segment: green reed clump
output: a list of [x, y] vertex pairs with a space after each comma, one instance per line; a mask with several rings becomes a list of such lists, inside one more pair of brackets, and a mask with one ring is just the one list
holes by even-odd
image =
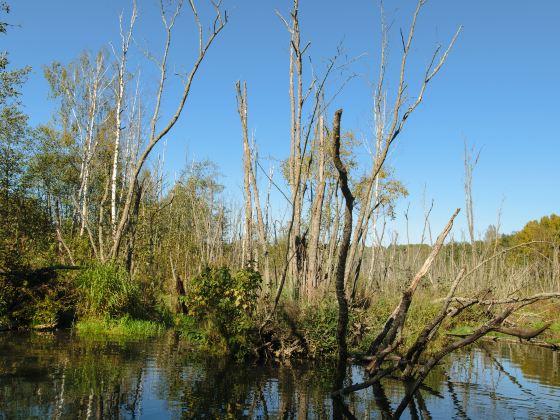
[[117, 319], [103, 318], [91, 318], [78, 321], [75, 325], [75, 329], [79, 335], [93, 337], [99, 336], [106, 337], [116, 337], [128, 339], [142, 339], [152, 337], [160, 334], [164, 332], [166, 328], [165, 324], [153, 321], [133, 319], [126, 315]]
[[120, 317], [126, 315], [136, 316], [141, 315], [141, 296], [140, 289], [137, 283], [133, 280], [125, 269], [116, 264], [110, 263], [96, 264], [82, 271], [76, 280], [80, 297], [78, 305], [78, 310], [80, 315], [85, 318], [107, 317], [114, 318]]

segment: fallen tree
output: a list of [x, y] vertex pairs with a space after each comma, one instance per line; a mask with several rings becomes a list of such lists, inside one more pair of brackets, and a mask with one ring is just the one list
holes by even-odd
[[[453, 282], [438, 314], [424, 328], [409, 348], [403, 348], [403, 333], [409, 309], [412, 303], [414, 295], [421, 281], [429, 271], [453, 225], [453, 221], [459, 212], [457, 209], [439, 236], [429, 255], [404, 292], [399, 302], [384, 324], [382, 328], [370, 345], [367, 354], [358, 359], [365, 364], [369, 377], [366, 381], [335, 390], [332, 396], [339, 397], [375, 385], [388, 376], [402, 380], [407, 385], [405, 395], [392, 415], [394, 419], [400, 417], [428, 375], [444, 357], [453, 352], [470, 345], [493, 331], [526, 340], [532, 339], [543, 333], [551, 325], [548, 323], [535, 330], [504, 326], [504, 322], [513, 314], [531, 304], [560, 297], [560, 293], [541, 293], [525, 297], [519, 296], [502, 299], [484, 299], [460, 297], [455, 296], [456, 291], [469, 272], [463, 267], [458, 273]], [[446, 319], [455, 317], [465, 310], [476, 305], [480, 306], [489, 317], [487, 321], [469, 333], [458, 336], [456, 340], [451, 340], [438, 350], [430, 353], [429, 348]], [[497, 312], [491, 312], [494, 306], [501, 307]]]

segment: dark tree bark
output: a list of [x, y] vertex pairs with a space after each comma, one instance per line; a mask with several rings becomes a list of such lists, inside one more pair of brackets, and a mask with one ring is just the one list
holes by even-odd
[[175, 280], [175, 287], [177, 296], [176, 309], [176, 313], [179, 314], [187, 314], [188, 311], [186, 306], [182, 298], [186, 295], [186, 292], [184, 287], [183, 282], [180, 276], [177, 276]]
[[340, 188], [345, 200], [344, 224], [341, 243], [340, 243], [336, 273], [336, 293], [339, 309], [339, 313], [337, 329], [337, 334], [338, 354], [339, 360], [346, 360], [347, 354], [347, 346], [346, 339], [348, 319], [348, 305], [345, 293], [345, 271], [352, 230], [352, 214], [354, 198], [348, 185], [348, 176], [347, 171], [340, 158], [340, 121], [342, 113], [342, 109], [338, 109], [335, 113], [333, 125], [333, 145], [332, 154], [334, 163], [339, 175], [339, 182]]

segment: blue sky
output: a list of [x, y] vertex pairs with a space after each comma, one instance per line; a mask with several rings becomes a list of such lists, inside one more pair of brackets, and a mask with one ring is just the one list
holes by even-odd
[[[408, 70], [410, 91], [414, 93], [435, 45], [448, 43], [459, 24], [464, 28], [444, 68], [430, 84], [421, 107], [413, 114], [388, 161], [411, 194], [399, 202], [392, 228], [404, 239], [404, 210], [409, 206], [411, 240], [420, 239], [424, 207], [434, 200], [431, 223], [435, 235], [456, 207], [464, 207], [463, 176], [463, 145], [465, 140], [482, 150], [473, 185], [476, 230], [482, 235], [489, 224], [495, 224], [501, 208], [501, 230], [505, 233], [520, 229], [526, 222], [560, 210], [560, 135], [556, 126], [560, 120], [560, 24], [560, 2], [553, 0], [520, 1], [502, 0], [429, 0], [420, 16]], [[264, 166], [277, 163], [289, 153], [288, 34], [275, 13], [275, 9], [287, 16], [292, 2], [275, 0], [224, 0], [230, 21], [202, 66], [183, 116], [167, 139], [165, 150], [166, 168], [171, 179], [190, 159], [211, 159], [219, 166], [228, 195], [235, 199], [241, 195], [241, 141], [234, 86], [236, 80], [247, 80], [249, 93], [249, 125], [254, 131]], [[41, 68], [55, 60], [66, 64], [85, 50], [96, 51], [118, 41], [118, 14], [131, 10], [129, 0], [68, 1], [13, 0], [10, 21], [18, 26], [1, 38], [14, 66], [32, 65], [33, 71], [25, 88], [23, 102], [33, 125], [49, 122], [53, 109]], [[332, 0], [301, 0], [300, 14], [303, 40], [311, 42], [309, 53], [319, 73], [341, 42], [348, 58], [361, 57], [350, 69], [356, 75], [335, 100], [331, 108], [344, 108], [343, 129], [354, 131], [358, 138], [372, 138], [372, 85], [376, 82], [380, 40], [379, 0], [354, 0], [343, 3]], [[385, 11], [392, 28], [390, 35], [390, 55], [389, 82], [394, 81], [400, 49], [399, 27], [408, 27], [415, 0], [385, 0]], [[157, 52], [161, 44], [162, 31], [156, 0], [139, 0], [137, 44]], [[171, 61], [176, 70], [187, 69], [193, 58], [195, 35], [187, 8], [180, 19]], [[142, 66], [143, 94], [148, 103], [153, 96], [154, 71]], [[164, 103], [164, 113], [171, 113], [175, 97], [171, 94]], [[457, 239], [465, 228], [464, 212], [454, 232]], [[330, 93], [339, 86], [345, 75], [335, 75]], [[172, 93], [181, 89], [177, 79], [169, 84]], [[285, 208], [278, 193], [274, 198], [278, 209]], [[202, 12], [205, 1], [199, 1]]]

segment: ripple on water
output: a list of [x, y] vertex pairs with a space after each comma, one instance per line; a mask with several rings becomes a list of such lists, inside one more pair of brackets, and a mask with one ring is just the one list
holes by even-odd
[[[146, 341], [120, 342], [81, 339], [66, 333], [48, 334], [9, 333], [0, 336], [0, 418], [58, 417], [69, 418], [96, 417], [143, 418], [212, 418], [229, 416], [235, 418], [331, 418], [341, 409], [329, 398], [332, 387], [334, 365], [328, 362], [294, 364], [290, 367], [274, 365], [240, 364], [194, 352], [170, 334]], [[514, 344], [486, 344], [451, 356], [429, 376], [424, 389], [416, 395], [404, 418], [560, 418], [560, 372], [558, 355], [549, 350]], [[405, 393], [402, 383], [388, 379], [380, 386], [362, 390], [346, 398], [347, 409], [359, 418], [380, 418], [395, 408]], [[347, 383], [365, 380], [364, 370], [357, 365], [348, 370]]]

